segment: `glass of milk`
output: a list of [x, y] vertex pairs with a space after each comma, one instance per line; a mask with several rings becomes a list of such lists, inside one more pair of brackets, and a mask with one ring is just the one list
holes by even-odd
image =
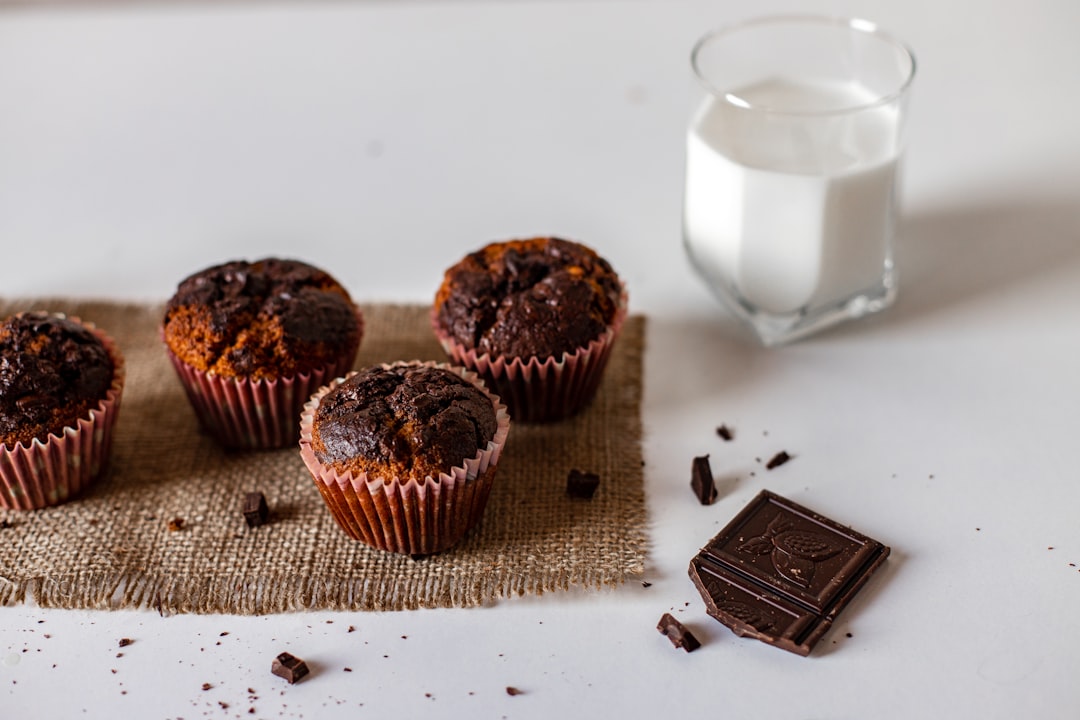
[[901, 155], [907, 96], [915, 71], [914, 56], [905, 46], [866, 21], [803, 16], [756, 19], [707, 34], [693, 47], [692, 64], [703, 96], [690, 122], [687, 139], [683, 231], [685, 248], [696, 270], [729, 310], [751, 327], [764, 344], [777, 346], [844, 320], [883, 310], [897, 297], [893, 245], [897, 213], [898, 168]]

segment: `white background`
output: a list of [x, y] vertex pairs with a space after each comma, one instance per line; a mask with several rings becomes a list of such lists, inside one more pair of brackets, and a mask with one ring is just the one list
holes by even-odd
[[[664, 717], [683, 711], [737, 718], [1077, 717], [1080, 657], [1080, 491], [1076, 435], [1080, 427], [1080, 42], [1080, 5], [1072, 1], [736, 2], [251, 2], [220, 5], [202, 2], [0, 6], [0, 294], [165, 300], [184, 275], [224, 259], [289, 254], [331, 269], [359, 300], [429, 302], [447, 264], [492, 239], [556, 233], [598, 247], [628, 281], [633, 310], [650, 316], [643, 415], [651, 548], [642, 584], [509, 600], [481, 609], [392, 613], [305, 613], [264, 617], [159, 617], [155, 612], [47, 611], [31, 605], [0, 609], [0, 717], [98, 717]], [[688, 48], [706, 29], [761, 13], [794, 10], [862, 16], [908, 41], [918, 58], [904, 180], [905, 218], [899, 246], [900, 300], [889, 312], [774, 351], [760, 348], [726, 316], [688, 269], [679, 238], [683, 133], [694, 96]], [[693, 554], [764, 486], [891, 545], [893, 555], [808, 659], [737, 637], [708, 617], [685, 571]], [[699, 506], [688, 488], [690, 458], [709, 452], [722, 494], [714, 506]], [[705, 642], [692, 655], [673, 648], [654, 625], [671, 610]], [[269, 674], [270, 659], [284, 649], [307, 659], [315, 675], [294, 687]], [[783, 449], [795, 460], [767, 474], [754, 460]], [[713, 433], [720, 422], [736, 428], [736, 441], [724, 444]], [[136, 640], [116, 658], [119, 637]]]

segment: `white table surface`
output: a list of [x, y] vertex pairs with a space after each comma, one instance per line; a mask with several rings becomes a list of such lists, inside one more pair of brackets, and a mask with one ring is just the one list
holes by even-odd
[[[1076, 435], [1080, 425], [1080, 5], [1070, 0], [853, 2], [352, 2], [294, 3], [249, 1], [219, 7], [209, 2], [0, 6], [0, 296], [54, 295], [165, 300], [182, 276], [220, 260], [284, 253], [331, 268], [360, 300], [428, 302], [447, 264], [492, 239], [558, 233], [600, 248], [630, 284], [633, 310], [650, 316], [643, 415], [651, 550], [642, 584], [507, 600], [481, 609], [387, 613], [303, 613], [262, 617], [158, 616], [156, 612], [54, 611], [27, 605], [0, 609], [0, 716], [177, 718], [664, 717], [683, 711], [735, 718], [1078, 717], [1080, 701], [1080, 484]], [[904, 188], [906, 216], [899, 248], [900, 300], [888, 313], [777, 350], [761, 349], [725, 315], [690, 272], [679, 239], [684, 126], [693, 96], [687, 50], [704, 29], [755, 14], [795, 9], [867, 17], [908, 41], [918, 56]], [[808, 659], [735, 636], [708, 616], [685, 571], [692, 555], [764, 486], [889, 544], [893, 555]], [[700, 507], [688, 488], [690, 458], [709, 452], [722, 494], [714, 506]], [[672, 611], [705, 642], [696, 653], [677, 651], [654, 628], [664, 611]], [[284, 649], [307, 659], [315, 675], [294, 687], [269, 674], [270, 659]], [[782, 448], [796, 458], [770, 473], [754, 462]], [[724, 444], [713, 433], [720, 422], [736, 428], [736, 441]], [[118, 638], [136, 640], [116, 658]]]

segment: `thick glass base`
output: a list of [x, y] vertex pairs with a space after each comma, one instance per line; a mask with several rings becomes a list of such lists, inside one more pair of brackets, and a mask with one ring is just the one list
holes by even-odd
[[699, 271], [708, 286], [726, 308], [749, 328], [766, 347], [778, 346], [795, 341], [846, 321], [880, 312], [893, 304], [897, 295], [896, 273], [890, 262], [884, 269], [877, 283], [833, 301], [816, 305], [808, 305], [791, 312], [780, 314], [764, 311], [749, 300], [739, 294], [735, 287]]

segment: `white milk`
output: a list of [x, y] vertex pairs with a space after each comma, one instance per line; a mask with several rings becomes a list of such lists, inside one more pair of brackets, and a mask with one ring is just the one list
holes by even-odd
[[841, 301], [881, 284], [883, 268], [890, 257], [894, 187], [898, 155], [898, 107], [887, 105], [854, 113], [766, 117], [737, 105], [794, 107], [806, 112], [829, 108], [865, 106], [876, 96], [858, 85], [812, 85], [773, 80], [740, 89], [726, 103], [707, 98], [690, 125], [687, 148], [684, 229], [686, 244], [699, 270], [711, 281], [730, 288], [756, 311], [782, 315]]

